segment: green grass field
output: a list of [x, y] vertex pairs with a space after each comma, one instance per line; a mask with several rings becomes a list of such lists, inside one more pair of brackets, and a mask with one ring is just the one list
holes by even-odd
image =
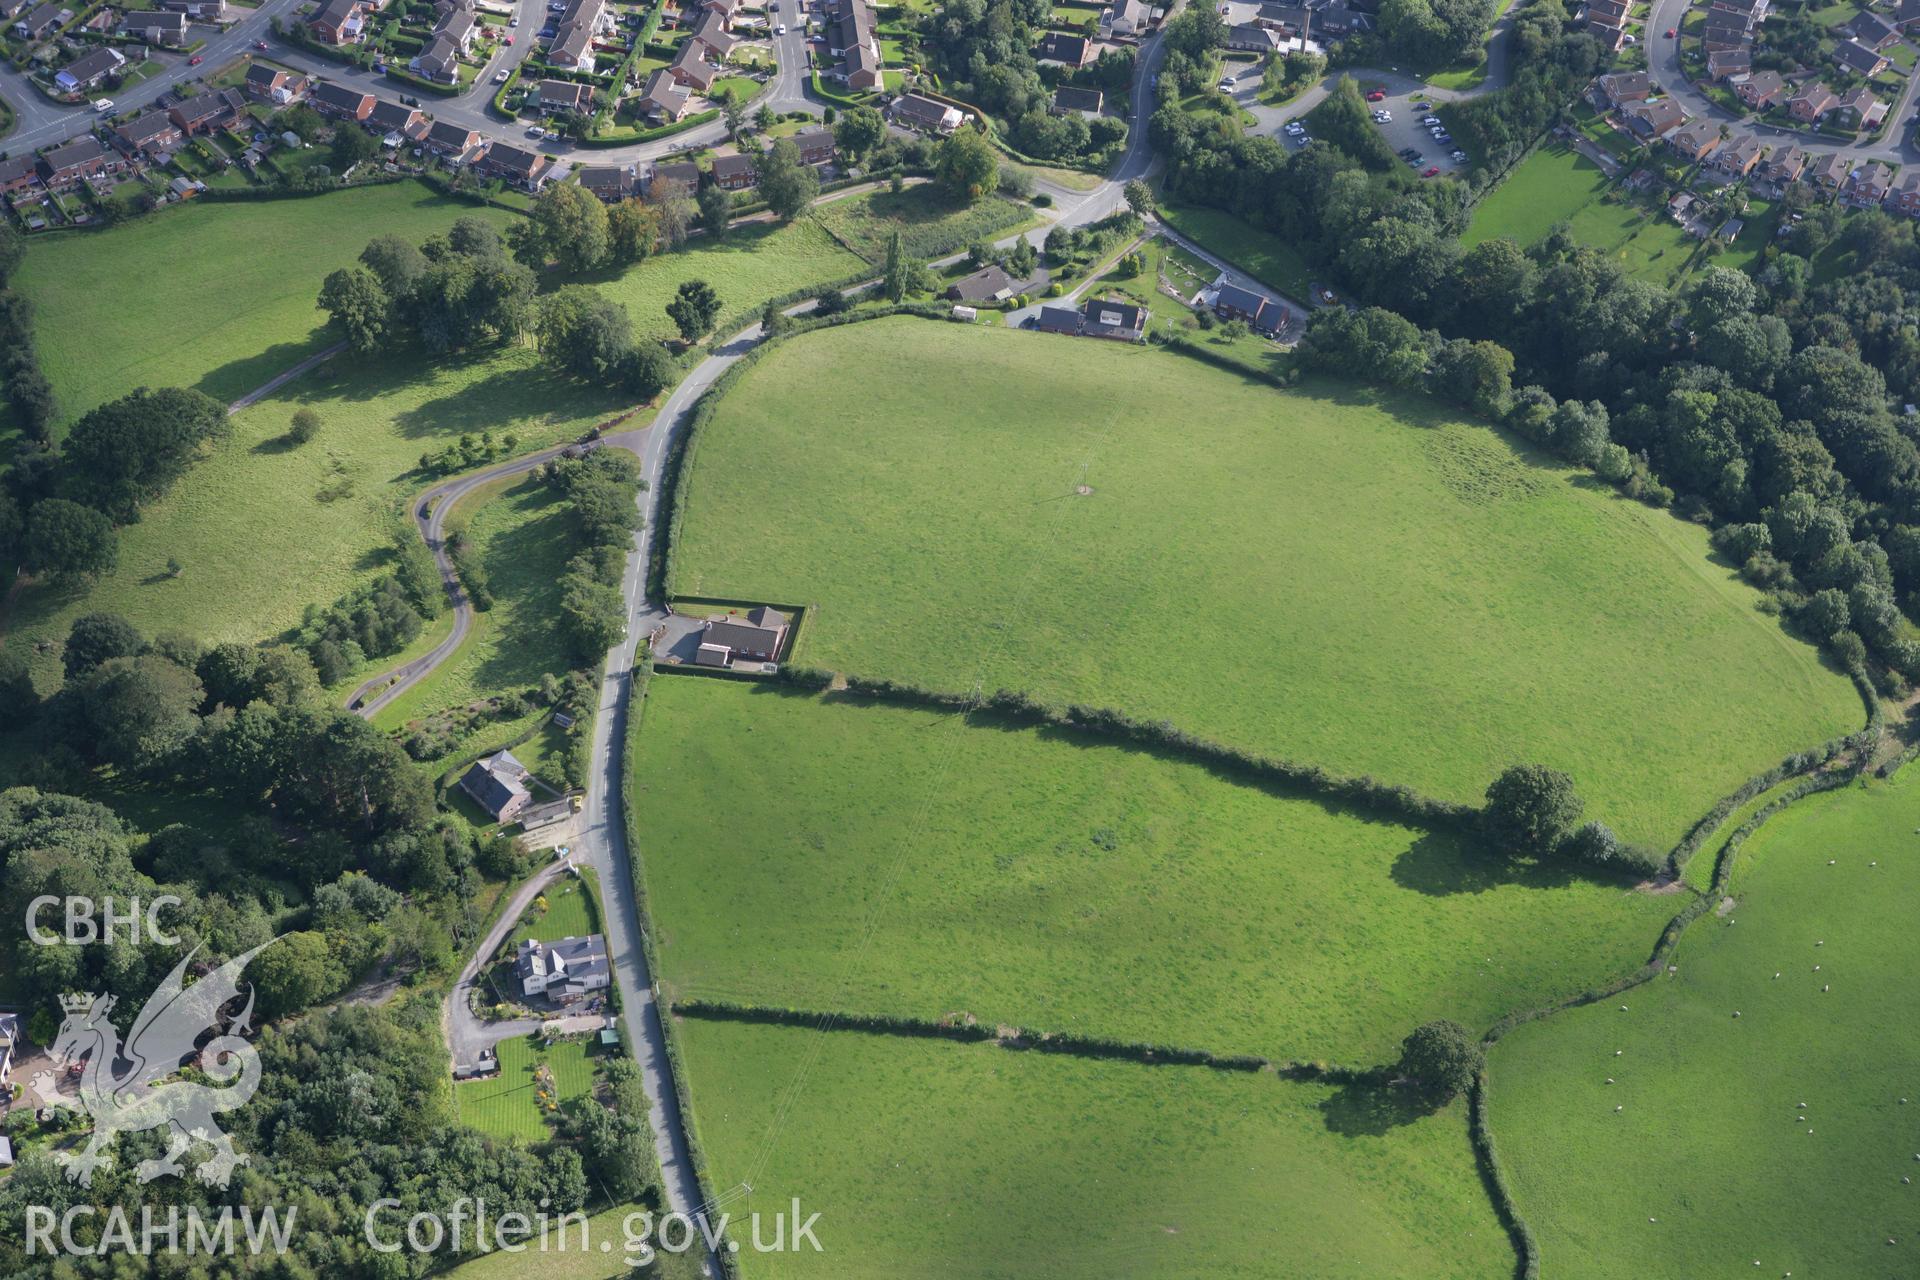
[[970, 207], [957, 207], [930, 182], [911, 186], [897, 194], [887, 191], [823, 202], [814, 209], [811, 218], [869, 264], [883, 263], [891, 234], [899, 229], [907, 256], [926, 259], [956, 252], [979, 240], [997, 239], [1028, 218], [1026, 208], [999, 196], [987, 196]]
[[662, 676], [651, 682], [633, 771], [663, 979], [675, 994], [773, 1005], [886, 1012], [932, 1018], [963, 1009], [983, 1021], [1289, 1058], [1369, 1064], [1391, 1060], [1402, 1036], [1421, 1022], [1444, 1015], [1475, 1027], [1637, 965], [1675, 908], [1673, 900], [1551, 874], [1514, 875], [1458, 841], [1228, 780], [1197, 766], [1082, 738], [836, 698], [823, 700], [717, 680]]
[[[417, 241], [446, 228], [461, 215], [476, 214], [505, 227], [512, 215], [437, 196], [421, 184], [407, 182], [310, 198], [225, 204], [194, 202], [103, 231], [34, 240], [13, 284], [36, 305], [36, 343], [66, 419], [142, 385], [194, 387], [224, 401], [236, 398], [329, 343], [315, 299], [327, 273], [354, 260], [371, 237], [389, 233]], [[131, 263], [140, 266], [137, 285], [128, 276]]]
[[[119, 567], [87, 589], [36, 587], [22, 595], [11, 619], [10, 640], [63, 639], [74, 616], [94, 609], [120, 612], [148, 633], [177, 629], [207, 642], [268, 639], [297, 624], [306, 604], [327, 603], [386, 567], [391, 534], [405, 497], [430, 482], [415, 471], [421, 453], [439, 450], [466, 432], [516, 433], [522, 450], [574, 437], [628, 406], [612, 396], [546, 372], [531, 349], [519, 348], [433, 364], [405, 354], [387, 362], [333, 361], [234, 417], [234, 438], [192, 469], [167, 496], [119, 533]], [[324, 421], [317, 439], [296, 449], [280, 443], [294, 408], [311, 405]], [[50, 682], [59, 668], [56, 651], [36, 657], [36, 678]], [[173, 579], [164, 570], [169, 557], [180, 559], [185, 571]]]
[[501, 1073], [492, 1078], [454, 1084], [455, 1113], [460, 1123], [497, 1137], [544, 1141], [551, 1136], [542, 1106], [537, 1098], [536, 1067], [543, 1062], [551, 1068], [558, 1103], [591, 1093], [596, 1068], [588, 1055], [589, 1041], [562, 1040], [545, 1049], [530, 1037], [512, 1037], [497, 1044]]
[[1545, 1274], [1572, 1278], [1733, 1276], [1872, 1277], [1914, 1275], [1920, 1242], [1920, 1063], [1913, 1050], [1920, 995], [1912, 977], [1913, 925], [1920, 906], [1920, 785], [1911, 776], [1807, 799], [1774, 819], [1744, 846], [1732, 886], [1739, 902], [1725, 919], [1709, 915], [1684, 936], [1676, 955], [1677, 974], [1614, 1000], [1522, 1027], [1498, 1045], [1492, 1057], [1492, 1121], [1520, 1206], [1541, 1241]]
[[815, 605], [798, 661], [958, 689], [1022, 688], [1044, 699], [1108, 704], [1211, 737], [1473, 801], [1505, 764], [1531, 759], [1570, 771], [1598, 815], [1633, 839], [1666, 845], [1740, 779], [1864, 719], [1852, 686], [1755, 608], [1759, 596], [1707, 557], [1705, 531], [1628, 501], [1425, 400], [1318, 382], [1284, 394], [1165, 352], [898, 318], [811, 334], [770, 352], [730, 394], [695, 447], [673, 587], [680, 594]]
[[[588, 1215], [584, 1236], [577, 1225], [569, 1223], [564, 1234], [556, 1223], [544, 1249], [537, 1235], [529, 1240], [525, 1252], [499, 1252], [461, 1264], [445, 1274], [448, 1280], [628, 1280], [637, 1275], [652, 1280], [697, 1280], [702, 1274], [696, 1249], [678, 1255], [659, 1251], [654, 1271], [635, 1271], [627, 1265], [629, 1241], [645, 1237], [652, 1218], [635, 1216], [652, 1212], [640, 1204], [630, 1204]], [[612, 1246], [604, 1252], [599, 1247], [604, 1240]], [[632, 1258], [642, 1257], [636, 1246]]]
[[1602, 250], [1634, 276], [1663, 285], [1673, 285], [1687, 270], [1697, 243], [1662, 211], [1602, 197], [1611, 185], [1597, 165], [1560, 143], [1541, 147], [1476, 206], [1463, 241], [1468, 245], [1504, 236], [1526, 246], [1540, 240], [1556, 224], [1566, 221], [1576, 242]]
[[1277, 237], [1257, 229], [1227, 212], [1198, 206], [1168, 205], [1160, 206], [1158, 215], [1178, 232], [1210, 252], [1303, 304], [1308, 298], [1312, 271], [1296, 250]]
[[[1193, 1068], [1151, 1067], [936, 1042], [683, 1019], [677, 1026], [690, 1068], [697, 1124], [716, 1190], [751, 1181], [753, 1193], [730, 1206], [738, 1218], [757, 1208], [769, 1215], [799, 1196], [804, 1213], [817, 1211], [821, 1253], [736, 1254], [747, 1277], [1055, 1277], [1250, 1277], [1484, 1279], [1511, 1274], [1514, 1255], [1475, 1174], [1462, 1105], [1408, 1122], [1376, 1093]], [[773, 1117], [803, 1061], [808, 1070], [782, 1123]]]

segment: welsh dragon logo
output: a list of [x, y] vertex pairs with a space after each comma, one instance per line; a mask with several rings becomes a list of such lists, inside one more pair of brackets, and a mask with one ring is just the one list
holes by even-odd
[[[199, 948], [182, 959], [144, 1004], [124, 1044], [108, 1016], [117, 1003], [114, 995], [63, 995], [65, 1018], [50, 1053], [63, 1066], [83, 1062], [76, 1100], [56, 1092], [52, 1073], [40, 1072], [31, 1083], [42, 1105], [86, 1112], [93, 1120], [92, 1136], [82, 1151], [58, 1154], [68, 1179], [90, 1188], [95, 1168], [112, 1161], [111, 1149], [122, 1132], [170, 1129], [166, 1154], [136, 1165], [139, 1183], [186, 1172], [181, 1159], [196, 1142], [213, 1149], [194, 1171], [203, 1183], [225, 1189], [236, 1167], [248, 1161], [214, 1122], [214, 1115], [245, 1105], [257, 1088], [262, 1071], [257, 1050], [243, 1038], [254, 1006], [250, 987], [245, 1007], [222, 1027], [222, 1009], [239, 997], [239, 978], [248, 963], [269, 943], [232, 959], [187, 987], [182, 976]], [[160, 1084], [192, 1059], [215, 1086], [182, 1079]], [[219, 1033], [197, 1050], [196, 1043], [208, 1030]]]

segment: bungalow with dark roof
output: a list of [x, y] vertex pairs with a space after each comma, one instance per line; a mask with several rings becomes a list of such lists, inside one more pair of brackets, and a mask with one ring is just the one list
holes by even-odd
[[1035, 318], [1035, 328], [1044, 332], [1077, 336], [1080, 332], [1083, 321], [1082, 313], [1077, 309], [1070, 307], [1043, 305]]
[[78, 93], [92, 88], [108, 76], [118, 72], [128, 61], [116, 48], [102, 47], [82, 55], [53, 76], [55, 87], [66, 93]]
[[40, 157], [41, 177], [49, 189], [60, 190], [72, 187], [83, 181], [119, 171], [124, 165], [122, 158], [106, 149], [96, 137], [85, 136], [48, 151]]
[[1765, 110], [1784, 100], [1786, 93], [1785, 81], [1778, 71], [1764, 70], [1754, 73], [1734, 86], [1734, 92], [1743, 104], [1754, 110]]
[[1283, 37], [1271, 27], [1252, 22], [1235, 25], [1228, 30], [1226, 46], [1230, 51], [1270, 54], [1280, 47]]
[[371, 93], [330, 82], [321, 82], [314, 86], [309, 95], [310, 104], [323, 115], [362, 123], [369, 118], [377, 102]]
[[1889, 64], [1887, 57], [1856, 40], [1847, 40], [1836, 45], [1834, 52], [1835, 61], [1844, 68], [1869, 79], [1880, 74]]
[[159, 11], [128, 12], [120, 26], [121, 33], [140, 39], [151, 45], [177, 47], [185, 44], [190, 20], [185, 13]]
[[210, 22], [222, 22], [225, 18], [225, 0], [160, 0], [160, 8], [182, 12], [196, 20]]
[[144, 113], [132, 121], [120, 126], [113, 131], [112, 140], [124, 153], [148, 157], [177, 148], [184, 140], [184, 135], [164, 111], [155, 109]]
[[1881, 52], [1900, 40], [1900, 33], [1894, 26], [1876, 13], [1863, 9], [1838, 28], [1841, 33], [1877, 52]]
[[716, 616], [705, 622], [695, 657], [696, 665], [723, 667], [742, 659], [761, 662], [777, 662], [787, 638], [791, 623], [786, 615], [765, 606], [758, 606], [743, 616], [735, 615]]
[[758, 179], [754, 159], [742, 153], [715, 157], [712, 166], [712, 173], [715, 185], [729, 191], [743, 190], [754, 186]]
[[887, 116], [893, 123], [918, 131], [950, 134], [960, 127], [964, 117], [957, 108], [914, 93], [905, 93], [887, 106]]
[[1070, 35], [1061, 32], [1049, 31], [1044, 34], [1031, 54], [1038, 65], [1057, 65], [1073, 69], [1084, 67], [1095, 60], [1097, 53], [1094, 43], [1082, 36]]
[[1891, 187], [1893, 175], [1892, 170], [1884, 164], [1876, 161], [1868, 164], [1853, 172], [1844, 187], [1842, 199], [1854, 208], [1865, 209], [1877, 207], [1885, 198]]
[[1055, 92], [1050, 108], [1051, 113], [1057, 115], [1078, 115], [1086, 119], [1097, 117], [1102, 113], [1104, 102], [1103, 94], [1098, 90], [1074, 86], [1060, 86]]
[[50, 35], [61, 26], [73, 18], [74, 12], [54, 0], [49, 2], [42, 4], [15, 22], [13, 29], [18, 36], [30, 41], [39, 41]]
[[637, 165], [621, 166], [589, 166], [577, 167], [572, 171], [580, 186], [606, 203], [615, 203], [639, 195], [640, 182]]
[[594, 92], [591, 85], [564, 80], [544, 79], [538, 83], [536, 90], [538, 109], [544, 115], [559, 113], [587, 114], [593, 107]]
[[471, 765], [461, 779], [458, 787], [495, 821], [504, 824], [512, 821], [530, 800], [531, 796], [526, 784], [531, 772], [506, 749], [493, 756], [484, 758]]
[[1708, 119], [1689, 122], [1667, 135], [1666, 142], [1679, 154], [1690, 161], [1700, 161], [1717, 149], [1722, 141], [1716, 124]]
[[338, 46], [362, 42], [365, 31], [365, 16], [360, 0], [327, 0], [307, 22], [314, 37], [322, 43]]
[[572, 935], [550, 943], [528, 938], [520, 941], [515, 958], [515, 973], [525, 997], [542, 996], [558, 1004], [573, 1004], [595, 991], [609, 989], [612, 980], [607, 948], [603, 936], [596, 934], [582, 937]]
[[835, 142], [831, 128], [817, 127], [803, 130], [792, 137], [800, 155], [801, 163], [808, 165], [819, 165], [831, 161], [835, 153]]
[[170, 117], [187, 136], [197, 136], [223, 128], [239, 119], [245, 110], [245, 98], [235, 89], [224, 89], [202, 93], [176, 104], [168, 110]]
[[1146, 326], [1150, 320], [1150, 312], [1147, 308], [1117, 300], [1096, 299], [1087, 301], [1082, 308], [1083, 315], [1082, 336], [1137, 342], [1144, 341]]
[[496, 142], [489, 146], [475, 166], [476, 172], [484, 176], [499, 177], [527, 191], [538, 192], [547, 179], [555, 163], [554, 157], [508, 144]]
[[1809, 81], [1788, 99], [1788, 111], [1792, 118], [1803, 123], [1816, 123], [1827, 115], [1838, 105], [1839, 99], [1823, 82]]
[[1019, 282], [997, 264], [991, 264], [957, 280], [946, 291], [945, 296], [950, 300], [973, 304], [1000, 302], [1019, 293]]

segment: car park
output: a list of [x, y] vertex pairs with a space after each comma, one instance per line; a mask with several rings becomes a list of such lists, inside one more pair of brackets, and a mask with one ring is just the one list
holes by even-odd
[[1457, 162], [1464, 162], [1469, 159], [1468, 154], [1462, 150], [1456, 149], [1450, 153], [1450, 158]]
[[1428, 126], [1433, 126], [1441, 123], [1438, 117], [1430, 114], [1422, 117], [1421, 123]]

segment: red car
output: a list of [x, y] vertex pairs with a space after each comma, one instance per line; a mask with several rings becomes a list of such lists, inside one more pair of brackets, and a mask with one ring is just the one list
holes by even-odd
[[514, 37], [511, 35], [506, 35], [504, 43], [509, 46], [514, 45]]
[[1383, 89], [1376, 89], [1367, 94], [1367, 101], [1372, 102], [1378, 102], [1384, 100], [1387, 95]]
[[195, 66], [200, 65], [203, 60], [203, 55], [196, 54], [188, 59], [188, 65]]
[[1674, 28], [1668, 28], [1665, 33], [1665, 38], [1670, 39], [1674, 39], [1676, 35], [1676, 32]]
[[1435, 166], [1427, 168], [1422, 174], [1422, 178], [1431, 178], [1439, 174], [1441, 171], [1439, 167]]
[[257, 50], [264, 51], [268, 50], [269, 46], [267, 42], [263, 40], [256, 41], [254, 46]]

